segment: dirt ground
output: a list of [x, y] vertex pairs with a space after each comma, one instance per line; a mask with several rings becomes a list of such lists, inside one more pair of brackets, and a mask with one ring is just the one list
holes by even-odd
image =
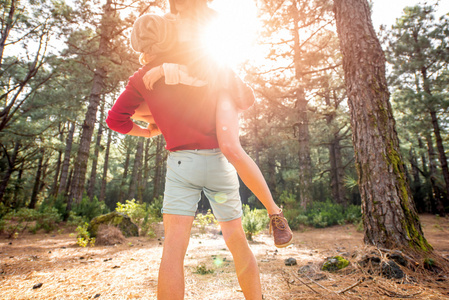
[[[50, 234], [22, 235], [15, 239], [0, 238], [0, 299], [156, 299], [157, 275], [162, 250], [163, 238], [160, 231], [158, 237], [152, 239], [143, 237], [129, 238], [123, 244], [112, 246], [97, 246], [89, 248], [82, 248], [76, 245], [76, 238], [68, 232]], [[256, 236], [250, 244], [260, 268], [264, 299], [445, 299], [449, 299], [449, 279], [447, 273], [429, 281], [418, 280], [409, 274], [402, 280], [388, 280], [379, 276], [363, 273], [355, 263], [362, 253], [370, 250], [362, 243], [363, 236], [352, 224], [322, 229], [308, 228], [294, 233], [294, 244], [285, 249], [276, 249], [271, 238], [266, 232]], [[202, 235], [194, 229], [185, 262], [186, 288], [186, 299], [219, 300], [244, 299], [236, 278], [232, 257], [217, 229]], [[449, 259], [449, 219], [425, 215], [421, 219], [426, 237], [439, 254]], [[341, 254], [351, 262], [350, 266], [336, 273], [322, 272], [320, 268], [325, 258]], [[285, 266], [284, 260], [291, 257], [297, 259], [297, 265]], [[308, 275], [298, 274], [298, 269], [308, 267]], [[38, 284], [43, 284], [38, 288], [32, 288]]]

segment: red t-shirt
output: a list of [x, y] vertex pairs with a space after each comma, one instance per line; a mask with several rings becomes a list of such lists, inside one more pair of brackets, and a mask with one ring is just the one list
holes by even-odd
[[[171, 151], [201, 149], [211, 149], [219, 147], [216, 135], [216, 93], [206, 86], [202, 87], [196, 87], [179, 84], [175, 85], [166, 85], [163, 79], [156, 82], [151, 90], [147, 90], [142, 79], [146, 72], [158, 64], [150, 63], [140, 69], [130, 77], [124, 92], [119, 97], [109, 112], [106, 121], [110, 129], [125, 134], [129, 132], [133, 126], [132, 116], [139, 105], [145, 100], [154, 118], [166, 141], [166, 148]], [[242, 110], [249, 108], [255, 101], [253, 90], [236, 76], [231, 76], [227, 87], [238, 108]]]

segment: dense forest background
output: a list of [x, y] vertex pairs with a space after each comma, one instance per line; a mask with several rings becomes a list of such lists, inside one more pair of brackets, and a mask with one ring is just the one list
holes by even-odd
[[[104, 121], [107, 112], [126, 84], [129, 76], [139, 68], [138, 54], [131, 50], [128, 38], [134, 19], [145, 13], [161, 13], [168, 10], [168, 1], [107, 0], [103, 1], [77, 0], [72, 2], [40, 0], [34, 1], [1, 0], [0, 81], [0, 217], [24, 207], [41, 210], [53, 207], [66, 219], [88, 211], [92, 213], [113, 210], [118, 202], [134, 199], [141, 203], [159, 203], [164, 187], [165, 163], [167, 156], [162, 136], [149, 139], [121, 135], [108, 129]], [[360, 207], [361, 198], [358, 190], [346, 89], [343, 76], [342, 61], [331, 0], [293, 1], [257, 0], [260, 21], [263, 26], [258, 41], [265, 50], [264, 60], [242, 62], [236, 70], [255, 91], [257, 102], [241, 115], [241, 143], [260, 167], [277, 202], [283, 205], [293, 228], [302, 219], [294, 219], [302, 212], [330, 207], [334, 210], [344, 212]], [[449, 209], [449, 171], [447, 167], [449, 83], [449, 17], [434, 18], [434, 5], [405, 7], [403, 14], [391, 28], [380, 28], [378, 32], [388, 62], [387, 75], [394, 115], [406, 172], [418, 212], [444, 215]], [[253, 207], [262, 207], [242, 183], [241, 192], [243, 202]], [[207, 210], [207, 201], [201, 201], [200, 209]]]

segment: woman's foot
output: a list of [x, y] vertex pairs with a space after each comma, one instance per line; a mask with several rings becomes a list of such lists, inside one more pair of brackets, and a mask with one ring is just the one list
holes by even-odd
[[273, 232], [275, 247], [281, 248], [286, 247], [292, 243], [293, 236], [290, 228], [286, 219], [282, 211], [277, 214], [269, 214], [270, 222], [269, 233], [271, 234]]

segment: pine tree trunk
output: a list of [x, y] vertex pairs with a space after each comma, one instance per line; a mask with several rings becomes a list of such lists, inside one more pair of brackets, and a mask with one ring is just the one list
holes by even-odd
[[101, 142], [103, 129], [104, 107], [104, 103], [103, 101], [101, 106], [100, 113], [100, 119], [97, 132], [96, 141], [93, 158], [90, 178], [89, 183], [88, 193], [87, 193], [90, 200], [92, 201], [94, 196], [95, 186], [96, 182], [97, 170], [98, 158], [101, 146]]
[[345, 208], [348, 204], [348, 199], [346, 195], [346, 189], [344, 185], [344, 170], [342, 162], [341, 149], [340, 142], [340, 138], [337, 132], [334, 137], [329, 146], [330, 159], [331, 177], [331, 188], [332, 196], [336, 203], [343, 205]]
[[33, 188], [31, 197], [30, 202], [27, 208], [34, 209], [37, 202], [37, 197], [39, 192], [40, 182], [42, 172], [44, 155], [44, 151], [45, 150], [41, 149], [41, 154], [39, 158], [36, 175], [35, 178], [35, 182]]
[[[443, 174], [444, 182], [446, 186], [446, 192], [443, 200], [447, 206], [449, 203], [449, 171], [447, 163], [447, 158], [446, 153], [444, 149], [443, 140], [441, 137], [441, 132], [440, 125], [438, 122], [437, 112], [435, 110], [430, 104], [429, 107], [430, 120], [431, 120], [436, 143], [437, 144], [438, 156], [441, 166], [441, 170]], [[423, 88], [429, 98], [433, 97], [432, 96], [432, 92], [430, 89], [429, 80], [427, 76], [427, 71], [426, 67], [421, 69], [421, 74], [423, 82]], [[444, 204], [443, 206], [443, 212], [444, 210]]]
[[259, 116], [259, 108], [257, 103], [254, 103], [252, 111], [253, 109], [253, 113], [254, 111], [252, 123], [253, 125], [253, 138], [254, 160], [256, 164], [256, 165], [260, 167], [260, 157], [259, 128], [258, 124], [259, 120], [258, 118]]
[[[445, 190], [446, 194], [445, 199], [446, 204], [448, 203], [449, 195], [449, 170], [443, 142], [441, 135], [440, 124], [439, 126], [436, 110], [430, 104], [429, 108], [429, 112], [431, 119], [432, 124], [434, 131], [438, 153], [438, 155], [445, 184]], [[421, 73], [423, 81], [423, 88], [428, 97], [431, 98], [432, 94], [430, 87], [426, 68], [422, 68]]]
[[420, 214], [426, 211], [425, 205], [424, 198], [422, 195], [422, 186], [419, 173], [418, 163], [415, 152], [411, 150], [410, 152], [411, 174], [412, 172], [413, 182], [412, 186], [413, 188], [413, 193], [416, 205], [417, 210]]
[[138, 144], [136, 150], [131, 179], [130, 185], [129, 188], [128, 197], [130, 200], [135, 198], [136, 193], [136, 189], [138, 185], [139, 180], [138, 179], [138, 175], [140, 171], [142, 162], [143, 146], [144, 141], [143, 138], [139, 138]]
[[153, 196], [152, 200], [158, 197], [160, 194], [159, 188], [161, 180], [162, 172], [162, 162], [163, 164], [162, 157], [162, 150], [163, 152], [162, 143], [162, 137], [158, 135], [157, 140], [156, 153], [155, 158], [156, 156], [155, 165], [155, 171], [153, 183]]
[[269, 150], [268, 155], [268, 177], [267, 184], [269, 187], [270, 191], [272, 191], [273, 197], [276, 199], [278, 196], [277, 189], [276, 170], [276, 160], [273, 152]]
[[7, 164], [7, 168], [4, 174], [0, 183], [0, 203], [3, 203], [7, 185], [8, 185], [11, 176], [15, 169], [15, 165], [17, 157], [18, 152], [20, 147], [20, 143], [16, 142], [15, 141], [14, 148], [13, 152], [10, 158], [7, 154], [8, 159]]
[[306, 209], [312, 202], [312, 171], [310, 151], [309, 129], [308, 124], [308, 114], [307, 109], [308, 103], [305, 99], [304, 90], [300, 87], [296, 92], [296, 107], [298, 111], [298, 121], [295, 125], [295, 133], [299, 146], [298, 154], [299, 158], [299, 177], [298, 179], [300, 195], [300, 204], [303, 209]]
[[[58, 185], [60, 173], [61, 169], [63, 152], [60, 150], [58, 150], [58, 158], [57, 160], [55, 173], [51, 189], [50, 195], [55, 196], [57, 196], [58, 189]], [[60, 138], [61, 144], [63, 141], [63, 133], [61, 129], [60, 130]]]
[[46, 160], [46, 161], [43, 162], [43, 168], [40, 183], [38, 191], [38, 193], [42, 193], [44, 189], [46, 186], [46, 178], [48, 174], [48, 170], [49, 162], [50, 158], [48, 156]]
[[112, 0], [107, 0], [104, 10], [99, 31], [100, 33], [100, 37], [97, 62], [96, 63], [92, 86], [89, 99], [89, 103], [82, 129], [81, 137], [78, 154], [75, 163], [74, 177], [72, 181], [71, 193], [68, 200], [67, 207], [67, 211], [71, 211], [71, 206], [74, 200], [77, 204], [81, 201], [83, 194], [91, 141], [96, 121], [96, 116], [99, 103], [100, 103], [104, 85], [104, 80], [106, 76], [106, 69], [101, 60], [103, 56], [107, 56], [108, 52], [108, 43], [111, 38], [112, 27], [115, 26], [111, 21], [114, 10], [112, 6]]
[[70, 172], [68, 178], [68, 182], [65, 189], [65, 195], [68, 195], [70, 192], [71, 188], [71, 184], [73, 177], [74, 169], [72, 168], [70, 168]]
[[[420, 151], [421, 153], [421, 164], [423, 172], [423, 175], [425, 179], [425, 184], [430, 187], [427, 197], [427, 199], [425, 199], [426, 207], [426, 211], [431, 212], [432, 210], [432, 203], [434, 203], [434, 198], [431, 180], [430, 179], [430, 171], [429, 173], [427, 166], [428, 168], [427, 158], [425, 154], [425, 151]], [[428, 153], [428, 148], [425, 148], [422, 141], [420, 137], [418, 137], [418, 145], [420, 149], [425, 149]]]
[[433, 191], [432, 211], [432, 213], [435, 213], [444, 215], [445, 213], [443, 202], [442, 198], [444, 197], [436, 181], [437, 166], [435, 160], [436, 155], [435, 153], [431, 136], [429, 133], [426, 137], [428, 149], [429, 159], [429, 175], [431, 186]]
[[59, 195], [65, 194], [67, 190], [67, 183], [68, 175], [70, 164], [71, 153], [73, 141], [73, 138], [75, 130], [75, 122], [71, 122], [69, 130], [66, 141], [66, 147], [64, 155], [64, 161], [63, 161], [59, 185], [58, 194]]
[[145, 163], [143, 161], [143, 160], [146, 155], [145, 150], [147, 143], [148, 139], [144, 139], [145, 142], [142, 142], [142, 151], [140, 165], [137, 177], [137, 192], [136, 199], [139, 203], [143, 203], [144, 181], [143, 178], [144, 169], [145, 167]]
[[19, 194], [20, 190], [23, 190], [22, 179], [23, 172], [24, 168], [24, 162], [22, 162], [21, 166], [18, 171], [17, 177], [14, 190], [14, 195], [13, 200], [12, 207], [22, 207], [23, 198], [23, 196], [21, 201], [19, 201]]
[[145, 144], [144, 157], [144, 165], [142, 179], [141, 185], [142, 185], [141, 191], [142, 193], [142, 198], [143, 200], [143, 195], [147, 189], [148, 184], [148, 180], [150, 172], [149, 164], [150, 156], [150, 149], [151, 141], [155, 139], [147, 139]]
[[310, 152], [309, 124], [308, 113], [308, 102], [305, 97], [305, 92], [302, 81], [303, 75], [301, 65], [301, 53], [299, 35], [299, 14], [297, 6], [297, 2], [296, 0], [292, 2], [291, 11], [294, 20], [293, 33], [293, 39], [294, 43], [293, 48], [294, 56], [295, 78], [299, 81], [299, 85], [296, 91], [296, 101], [295, 106], [298, 113], [298, 120], [294, 127], [299, 146], [298, 154], [299, 158], [299, 179], [298, 177], [300, 196], [300, 204], [303, 209], [306, 209], [312, 202], [312, 166]]
[[108, 170], [109, 157], [111, 141], [112, 141], [112, 130], [108, 130], [107, 146], [106, 147], [104, 162], [103, 171], [102, 181], [101, 185], [99, 201], [100, 201], [104, 202], [106, 193], [107, 178]]
[[126, 183], [127, 181], [129, 165], [130, 156], [131, 152], [131, 147], [128, 146], [127, 149], [126, 157], [124, 166], [124, 170], [121, 182], [119, 195], [118, 202], [123, 203], [124, 201], [125, 191], [124, 193]]
[[[329, 150], [330, 172], [330, 181], [331, 191], [332, 197], [336, 203], [343, 205], [345, 208], [348, 204], [348, 199], [346, 196], [346, 189], [344, 185], [344, 169], [342, 160], [340, 141], [341, 138], [338, 131], [335, 131], [332, 138], [329, 143]], [[325, 119], [330, 132], [332, 132], [332, 125], [334, 122], [336, 115], [334, 111], [330, 113], [326, 114]], [[326, 91], [324, 99], [327, 107], [331, 109], [333, 108], [337, 109], [338, 105], [332, 105], [328, 86], [326, 85]]]
[[390, 249], [399, 248], [407, 252], [417, 250], [426, 252], [433, 250], [424, 237], [408, 183], [406, 178], [393, 116], [385, 74], [385, 57], [371, 22], [369, 5], [367, 0], [334, 0], [334, 9], [337, 28], [343, 59], [343, 66], [350, 110], [352, 131], [359, 185], [362, 201], [363, 221], [365, 230], [364, 237], [365, 243]]

